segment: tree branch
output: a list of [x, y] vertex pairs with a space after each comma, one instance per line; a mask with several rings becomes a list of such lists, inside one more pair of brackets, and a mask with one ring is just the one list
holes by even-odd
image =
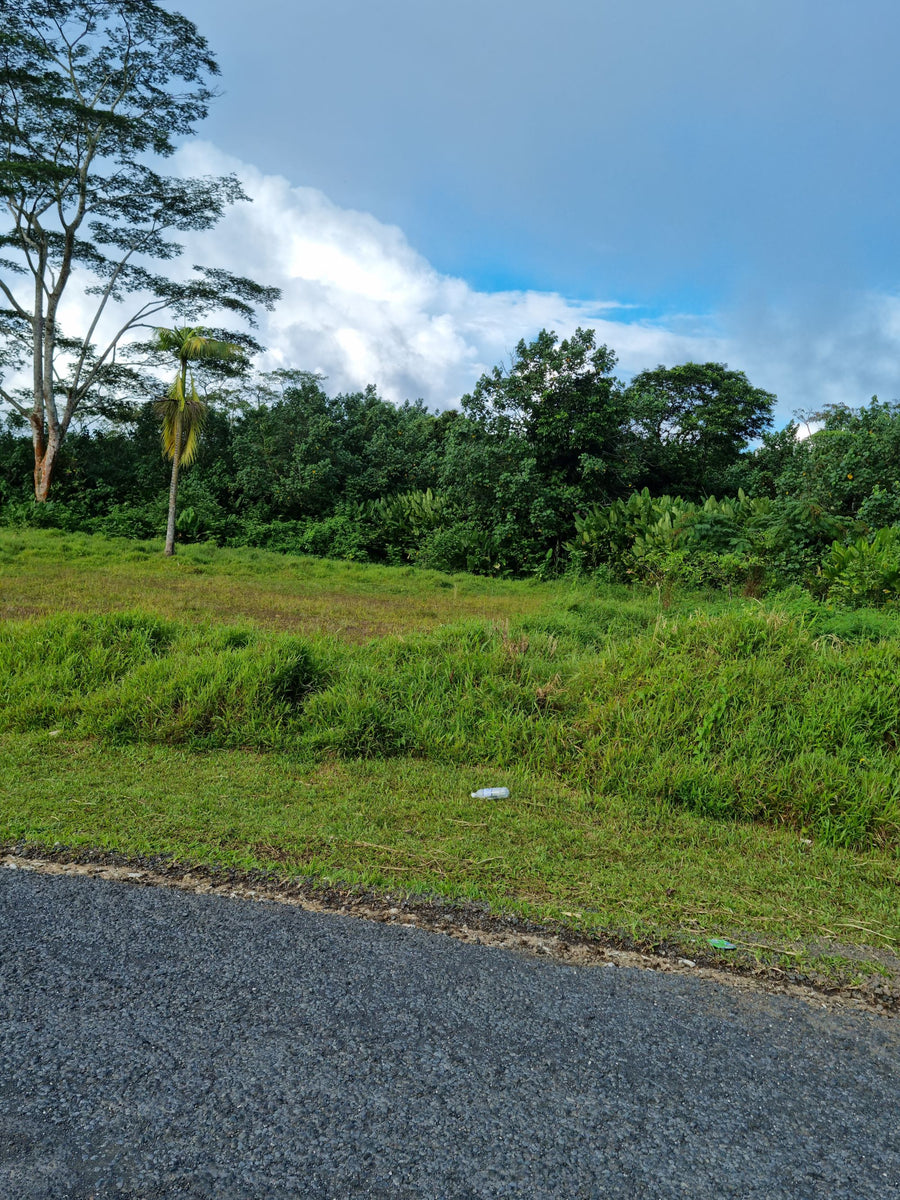
[[18, 301], [3, 279], [0, 277], [0, 288], [19, 316], [30, 321], [32, 316]]
[[23, 406], [4, 388], [0, 385], [0, 399], [9, 404], [19, 412], [23, 417], [28, 418], [31, 414], [31, 410]]
[[[101, 298], [89, 328], [84, 338], [84, 345], [80, 356], [73, 371], [73, 385], [77, 390], [79, 377], [85, 362], [91, 340], [104, 310], [114, 289], [115, 284], [131, 257], [139, 248], [139, 242], [131, 246], [115, 268], [104, 290], [101, 294]], [[110, 345], [113, 350], [119, 339], [138, 318], [134, 316], [123, 328]], [[158, 230], [153, 229], [144, 232], [139, 240], [144, 240]]]
[[100, 376], [108, 360], [113, 360], [120, 341], [129, 330], [140, 326], [143, 318], [162, 311], [171, 306], [172, 301], [160, 299], [159, 301], [148, 301], [123, 324], [91, 367], [84, 382], [76, 387], [71, 388], [63, 419], [68, 424], [78, 405]]

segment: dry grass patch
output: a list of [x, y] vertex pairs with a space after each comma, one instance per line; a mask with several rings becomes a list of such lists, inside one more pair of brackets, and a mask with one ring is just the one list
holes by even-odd
[[260, 627], [304, 634], [327, 633], [355, 642], [417, 630], [427, 630], [462, 619], [505, 620], [544, 609], [560, 591], [559, 586], [441, 574], [434, 572], [281, 555], [257, 550], [226, 550], [207, 545], [181, 547], [174, 560], [163, 557], [161, 542], [138, 543], [45, 530], [0, 531], [0, 620], [69, 612], [96, 614], [133, 609], [177, 620], [254, 624]]

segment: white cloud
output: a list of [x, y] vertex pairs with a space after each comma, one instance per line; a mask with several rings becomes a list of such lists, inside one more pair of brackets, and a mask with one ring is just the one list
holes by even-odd
[[[543, 326], [567, 336], [579, 325], [590, 328], [618, 354], [621, 377], [658, 363], [716, 360], [745, 371], [753, 383], [779, 394], [775, 423], [782, 426], [796, 408], [817, 409], [828, 403], [864, 404], [875, 391], [886, 400], [900, 395], [900, 298], [886, 294], [825, 295], [776, 307], [759, 295], [706, 318], [674, 313], [659, 321], [628, 320], [629, 308], [609, 300], [575, 301], [555, 293], [532, 291], [479, 292], [461, 279], [441, 274], [408, 243], [403, 231], [363, 212], [340, 208], [315, 188], [300, 187], [229, 157], [208, 143], [194, 142], [179, 150], [174, 167], [186, 176], [237, 172], [255, 203], [233, 207], [214, 230], [186, 238], [185, 255], [169, 266], [188, 275], [194, 262], [221, 267], [282, 288], [282, 298], [273, 314], [261, 313], [259, 338], [269, 349], [260, 367], [296, 367], [326, 374], [328, 391], [355, 390], [373, 382], [383, 395], [395, 401], [420, 397], [431, 407], [451, 406], [494, 364], [508, 361], [519, 339], [533, 337]], [[88, 327], [96, 302], [81, 289], [89, 280], [80, 272], [73, 274], [60, 315], [64, 331], [77, 335]], [[98, 341], [121, 324], [120, 313], [109, 311], [98, 332]], [[27, 372], [6, 385], [28, 385]]]
[[207, 143], [195, 142], [179, 150], [176, 167], [186, 175], [237, 173], [254, 203], [233, 208], [213, 231], [190, 238], [184, 261], [214, 264], [283, 289], [276, 311], [261, 318], [261, 339], [269, 349], [263, 367], [290, 366], [321, 372], [328, 377], [328, 390], [354, 390], [373, 382], [384, 396], [396, 401], [422, 397], [430, 407], [447, 407], [470, 389], [480, 374], [508, 358], [519, 338], [533, 336], [544, 326], [566, 336], [579, 325], [590, 328], [618, 353], [623, 375], [660, 362], [721, 358], [725, 347], [720, 339], [695, 328], [697, 322], [672, 318], [668, 325], [611, 319], [609, 313], [623, 308], [611, 301], [573, 301], [557, 294], [532, 291], [480, 292], [462, 280], [442, 274], [410, 246], [402, 231], [363, 212], [340, 208], [317, 189], [293, 186], [281, 176], [264, 175], [254, 167], [228, 157]]

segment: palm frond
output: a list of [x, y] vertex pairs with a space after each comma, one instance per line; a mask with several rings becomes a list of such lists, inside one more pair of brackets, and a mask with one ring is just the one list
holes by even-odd
[[184, 403], [182, 418], [182, 443], [181, 462], [183, 466], [188, 466], [195, 458], [199, 445], [199, 438], [206, 420], [208, 411], [206, 404], [201, 400], [191, 379], [191, 395]]
[[182, 362], [203, 359], [216, 359], [224, 361], [243, 357], [244, 351], [239, 344], [222, 340], [214, 337], [202, 327], [184, 327], [175, 329], [161, 328], [156, 329], [152, 345], [155, 349], [176, 355]]
[[202, 334], [195, 333], [184, 341], [181, 354], [182, 358], [189, 361], [201, 359], [210, 359], [222, 361], [227, 361], [241, 356], [242, 352], [240, 347], [234, 343], [224, 342]]
[[183, 387], [182, 371], [179, 371], [176, 375], [166, 394], [168, 398], [177, 404], [182, 405], [185, 399]]
[[176, 409], [166, 409], [162, 415], [162, 423], [161, 436], [164, 458], [174, 459], [179, 440], [177, 436], [178, 424], [178, 413]]
[[163, 352], [169, 352], [180, 355], [185, 334], [193, 333], [193, 330], [157, 328], [151, 343], [152, 347]]
[[207, 407], [198, 394], [192, 380], [190, 394], [185, 400], [181, 395], [180, 375], [177, 390], [174, 383], [167, 395], [154, 403], [154, 410], [161, 422], [161, 437], [164, 458], [174, 458], [178, 440], [177, 429], [181, 429], [179, 462], [184, 466], [189, 465], [195, 457], [199, 446], [199, 438], [207, 417]]
[[207, 414], [207, 407], [201, 400], [191, 375], [189, 395], [184, 393], [188, 362], [206, 359], [226, 362], [242, 359], [244, 352], [240, 345], [215, 338], [201, 327], [159, 328], [155, 331], [154, 348], [177, 356], [181, 366], [165, 397], [156, 401], [154, 407], [162, 423], [162, 440], [164, 457], [174, 458], [177, 450], [181, 465], [186, 466], [192, 462], [198, 450], [200, 436]]

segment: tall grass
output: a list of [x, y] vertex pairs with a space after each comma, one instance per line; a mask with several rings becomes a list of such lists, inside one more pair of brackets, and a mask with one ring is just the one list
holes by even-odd
[[139, 742], [286, 752], [303, 759], [415, 757], [438, 763], [533, 769], [583, 789], [596, 807], [615, 797], [661, 813], [679, 806], [709, 817], [787, 823], [833, 845], [900, 847], [900, 704], [896, 683], [900, 661], [900, 631], [894, 622], [842, 624], [843, 616], [815, 607], [734, 605], [665, 616], [653, 600], [581, 597], [516, 621], [469, 621], [358, 645], [327, 636], [299, 636], [244, 627], [187, 626], [138, 613], [30, 619], [0, 626], [0, 729], [54, 732], [116, 744]]
[[273, 749], [296, 735], [305, 697], [323, 680], [323, 667], [315, 659], [307, 641], [288, 634], [268, 635], [252, 629], [221, 627], [194, 628], [181, 626], [139, 613], [91, 616], [62, 615], [48, 619], [9, 623], [0, 629], [0, 727], [21, 731], [52, 727], [81, 736], [99, 736], [111, 742], [144, 741]]

